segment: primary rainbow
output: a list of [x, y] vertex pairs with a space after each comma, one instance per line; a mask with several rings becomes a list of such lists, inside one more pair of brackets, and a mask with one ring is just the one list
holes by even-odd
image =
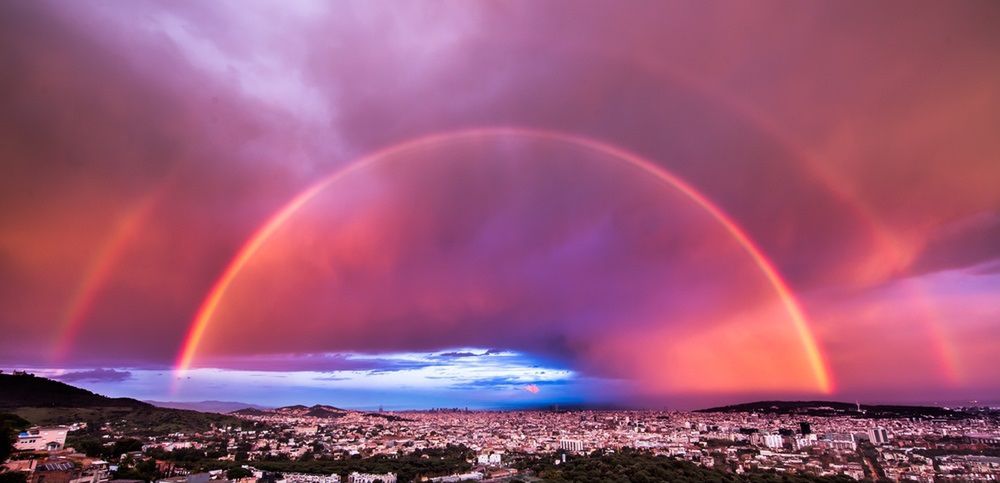
[[[748, 254], [775, 290], [790, 318], [807, 357], [819, 392], [830, 393], [833, 389], [833, 382], [822, 353], [796, 297], [768, 258], [739, 225], [710, 200], [683, 180], [653, 163], [633, 153], [599, 141], [571, 134], [546, 130], [509, 127], [487, 127], [432, 134], [384, 148], [362, 158], [335, 172], [301, 192], [265, 222], [240, 249], [211, 288], [198, 310], [184, 340], [175, 364], [177, 376], [182, 376], [190, 368], [206, 330], [230, 285], [243, 268], [274, 233], [303, 206], [324, 190], [346, 176], [384, 158], [427, 146], [460, 140], [492, 136], [517, 136], [552, 141], [592, 150], [623, 161], [659, 179], [683, 194], [713, 217]], [[175, 382], [184, 379], [176, 376]]]
[[[604, 53], [614, 57], [628, 58], [631, 64], [641, 68], [651, 75], [663, 78], [719, 104], [729, 112], [742, 118], [761, 131], [800, 161], [809, 169], [811, 175], [848, 208], [852, 210], [871, 232], [881, 251], [880, 256], [885, 259], [893, 271], [905, 269], [913, 260], [913, 250], [906, 248], [900, 239], [877, 214], [874, 209], [845, 178], [841, 176], [817, 155], [796, 139], [789, 130], [778, 124], [770, 114], [744, 97], [736, 95], [721, 85], [706, 81], [705, 77], [685, 69], [678, 64], [665, 62], [661, 56], [637, 55], [635, 51], [611, 49]], [[944, 376], [951, 385], [959, 384], [962, 377], [959, 364], [959, 352], [946, 329], [947, 325], [940, 315], [933, 297], [917, 278], [905, 286], [924, 308], [921, 321], [931, 343], [931, 350], [938, 362]]]

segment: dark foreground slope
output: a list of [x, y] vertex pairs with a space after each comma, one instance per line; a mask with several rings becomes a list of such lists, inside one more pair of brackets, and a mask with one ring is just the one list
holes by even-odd
[[0, 408], [34, 407], [71, 408], [113, 407], [131, 408], [152, 407], [148, 404], [131, 398], [110, 398], [57, 381], [28, 374], [0, 374]]
[[195, 432], [206, 431], [214, 426], [241, 425], [241, 420], [233, 417], [187, 410], [159, 408], [147, 403], [129, 398], [111, 398], [57, 381], [28, 374], [0, 374], [0, 412], [13, 413], [37, 425], [47, 425], [86, 422], [92, 429], [113, 420], [121, 429], [134, 434], [161, 434], [173, 432]]

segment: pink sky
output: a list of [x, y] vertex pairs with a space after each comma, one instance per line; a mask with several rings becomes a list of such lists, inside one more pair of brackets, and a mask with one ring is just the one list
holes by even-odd
[[[170, 369], [210, 291], [254, 233], [301, 192], [367, 154], [429, 135], [496, 125], [562, 133], [627, 151], [684, 181], [738, 225], [792, 290], [832, 381], [832, 394], [823, 394], [782, 294], [728, 229], [684, 192], [603, 152], [523, 136], [499, 134], [420, 147], [373, 163], [322, 190], [269, 236], [226, 289], [194, 359], [194, 367], [243, 370], [313, 371], [317, 354], [431, 353], [465, 346], [509, 350], [586, 379], [628, 382], [625, 401], [757, 394], [916, 400], [1000, 396], [1000, 135], [999, 7], [995, 2], [743, 3], [412, 2], [384, 5], [367, 2], [135, 2], [98, 5], [51, 1], [0, 3], [0, 364], [21, 367]], [[520, 378], [509, 387], [548, 389]]]

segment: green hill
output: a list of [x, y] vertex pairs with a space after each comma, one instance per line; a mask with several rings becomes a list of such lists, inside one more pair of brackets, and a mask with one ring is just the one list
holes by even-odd
[[960, 419], [969, 415], [961, 411], [955, 411], [940, 407], [930, 406], [884, 405], [870, 405], [830, 401], [760, 401], [755, 402], [703, 409], [695, 412], [706, 412], [725, 413], [746, 412], [816, 416], [842, 416], [862, 418], [933, 418]]
[[160, 408], [144, 402], [129, 398], [111, 398], [57, 381], [29, 374], [0, 374], [0, 412], [14, 413], [36, 425], [48, 425], [87, 422], [90, 429], [98, 428], [106, 423], [110, 423], [130, 434], [164, 434], [174, 432], [202, 432], [218, 426], [239, 426], [245, 423], [235, 417], [187, 410]]

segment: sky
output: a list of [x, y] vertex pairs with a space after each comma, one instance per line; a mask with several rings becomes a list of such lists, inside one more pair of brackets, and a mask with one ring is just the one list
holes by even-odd
[[844, 3], [730, 2], [335, 2], [305, 1], [2, 2], [0, 11], [0, 368], [27, 369], [110, 395], [175, 401], [236, 400], [267, 405], [318, 403], [361, 408], [515, 408], [557, 404], [687, 408], [767, 397], [912, 402], [1000, 400], [1000, 135], [1000, 31], [1000, 5], [992, 1]]

